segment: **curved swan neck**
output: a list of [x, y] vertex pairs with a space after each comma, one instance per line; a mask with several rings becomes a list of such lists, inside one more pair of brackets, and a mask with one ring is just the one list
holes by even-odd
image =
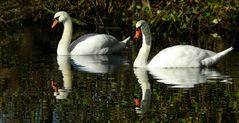
[[139, 51], [138, 55], [135, 60], [134, 63], [134, 67], [146, 67], [147, 65], [147, 61], [149, 54], [151, 46], [151, 33], [148, 25], [145, 25], [145, 27], [141, 29], [142, 33], [142, 46]]
[[59, 42], [57, 50], [57, 54], [60, 55], [69, 55], [69, 53], [68, 48], [71, 42], [72, 34], [72, 22], [70, 18], [70, 16], [64, 23], [63, 21], [64, 28], [62, 36], [60, 41]]

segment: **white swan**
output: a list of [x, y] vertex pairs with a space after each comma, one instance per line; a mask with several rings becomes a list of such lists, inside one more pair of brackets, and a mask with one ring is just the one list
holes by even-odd
[[51, 27], [53, 28], [59, 23], [63, 23], [64, 27], [64, 28], [61, 40], [59, 42], [57, 50], [57, 54], [60, 55], [80, 55], [99, 54], [108, 54], [117, 53], [121, 51], [125, 46], [130, 37], [129, 37], [122, 41], [121, 42], [119, 41], [114, 37], [110, 35], [104, 34], [95, 34], [97, 33], [86, 34], [80, 37], [73, 42], [71, 44], [72, 36], [72, 30], [73, 32], [72, 26], [72, 22], [70, 17], [67, 12], [63, 11], [59, 11], [61, 12], [57, 12], [54, 16], [54, 21]]
[[217, 63], [220, 59], [231, 51], [234, 50], [234, 47], [231, 47], [221, 52], [217, 53], [214, 52], [189, 45], [179, 45], [170, 47], [165, 49], [161, 51], [154, 57], [152, 59], [148, 64], [147, 61], [151, 46], [151, 34], [149, 26], [146, 21], [142, 20], [141, 20], [136, 23], [136, 29], [135, 38], [138, 38], [140, 34], [142, 34], [142, 38], [143, 42], [142, 41], [142, 46], [139, 51], [138, 55], [135, 60], [134, 63], [134, 67], [208, 67], [213, 65]]

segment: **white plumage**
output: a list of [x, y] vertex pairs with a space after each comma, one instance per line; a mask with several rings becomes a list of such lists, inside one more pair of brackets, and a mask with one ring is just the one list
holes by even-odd
[[142, 34], [142, 40], [143, 38], [142, 46], [139, 51], [138, 55], [135, 60], [134, 63], [134, 67], [165, 67], [163, 68], [172, 67], [207, 67], [211, 66], [215, 64], [222, 58], [227, 54], [233, 50], [233, 46], [223, 51], [218, 53], [193, 46], [189, 45], [179, 45], [170, 47], [165, 49], [161, 51], [154, 57], [152, 59], [149, 63], [147, 61], [151, 46], [151, 35], [150, 31], [149, 26], [146, 21], [142, 20], [136, 23], [136, 29], [137, 27], [136, 36], [134, 37], [138, 37], [141, 32]]
[[124, 49], [127, 42], [130, 38], [131, 37], [129, 37], [122, 41], [117, 40], [116, 38], [110, 35], [104, 34], [99, 34], [93, 33], [84, 35], [78, 38], [78, 39], [71, 43], [72, 35], [72, 22], [70, 17], [67, 12], [61, 11], [59, 12], [58, 12], [54, 15], [54, 19], [55, 19], [52, 25], [52, 28], [54, 28], [56, 24], [61, 23], [63, 23], [64, 27], [64, 28], [61, 40], [59, 42], [57, 50], [57, 54], [60, 55], [83, 55], [102, 54], [110, 54], [117, 53], [123, 50]]

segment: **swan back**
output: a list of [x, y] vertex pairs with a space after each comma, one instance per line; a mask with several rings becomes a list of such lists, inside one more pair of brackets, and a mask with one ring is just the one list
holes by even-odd
[[99, 54], [110, 54], [115, 53], [120, 51], [124, 48], [125, 44], [124, 42], [124, 45], [114, 37], [110, 35], [104, 34], [99, 34], [91, 33], [93, 34], [88, 34], [84, 35], [77, 39], [73, 42], [72, 43], [69, 47], [69, 49], [68, 49], [71, 55], [82, 55]]
[[70, 52], [81, 42], [87, 40], [87, 38], [91, 38], [90, 37], [98, 35], [97, 33], [89, 33], [91, 34], [86, 34], [80, 37], [73, 42], [72, 42], [68, 48], [69, 53]]
[[167, 48], [162, 50], [155, 56], [152, 59], [149, 63], [147, 67], [162, 67], [166, 68], [173, 67], [201, 67], [201, 61], [204, 59], [215, 55], [216, 53], [196, 47], [189, 45], [179, 45], [170, 47]]

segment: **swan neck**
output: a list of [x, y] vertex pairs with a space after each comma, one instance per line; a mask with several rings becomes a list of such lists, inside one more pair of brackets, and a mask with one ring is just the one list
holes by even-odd
[[151, 33], [149, 27], [143, 30], [142, 31], [142, 46], [139, 51], [138, 55], [135, 60], [134, 65], [134, 67], [146, 67], [147, 65], [147, 61], [149, 54], [151, 46]]
[[63, 24], [64, 26], [63, 33], [60, 41], [59, 42], [57, 50], [57, 54], [60, 55], [69, 55], [69, 53], [68, 48], [71, 42], [73, 28], [72, 30], [72, 22], [70, 18], [70, 16]]

